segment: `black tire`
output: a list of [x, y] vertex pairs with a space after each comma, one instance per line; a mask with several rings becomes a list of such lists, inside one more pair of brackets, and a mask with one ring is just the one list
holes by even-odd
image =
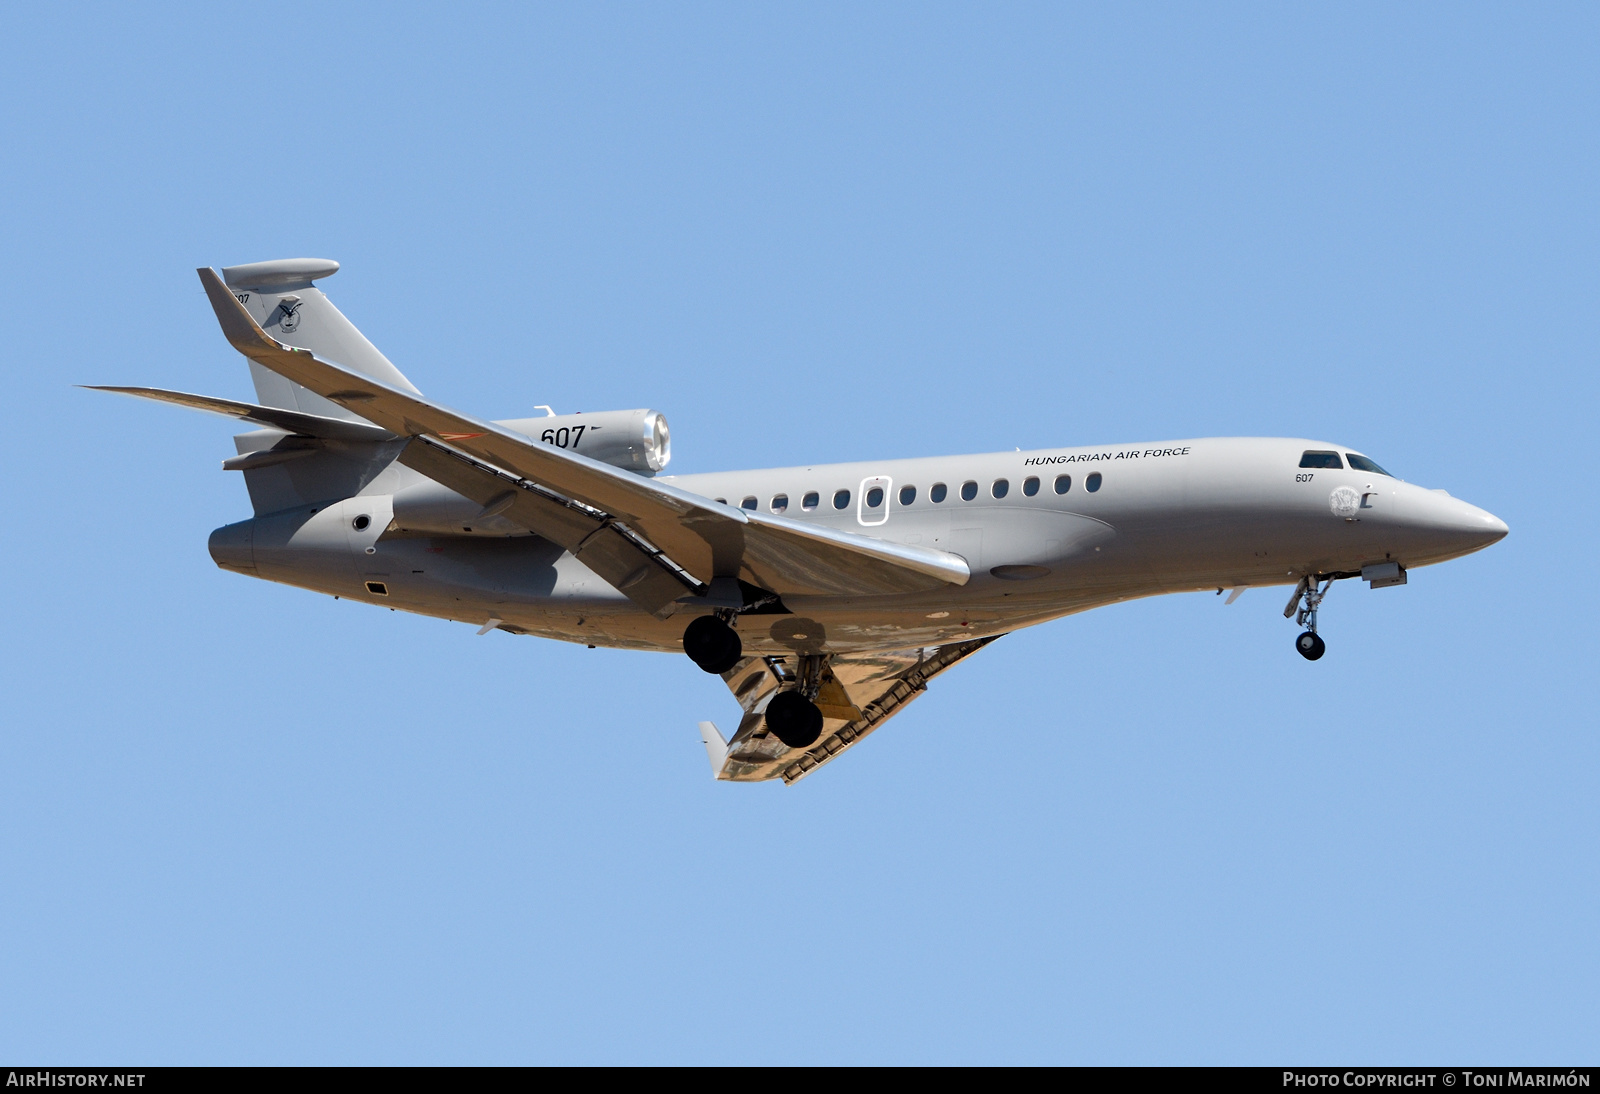
[[1296, 641], [1296, 649], [1306, 660], [1315, 661], [1322, 657], [1326, 648], [1324, 641], [1315, 633], [1308, 631], [1301, 634]]
[[729, 671], [742, 657], [742, 642], [737, 632], [714, 616], [702, 616], [691, 621], [684, 634], [683, 645], [686, 653], [696, 665], [706, 672], [718, 674]]
[[823, 716], [818, 707], [798, 691], [784, 691], [773, 697], [766, 710], [766, 720], [769, 729], [789, 748], [802, 749], [813, 745], [820, 735], [823, 727]]

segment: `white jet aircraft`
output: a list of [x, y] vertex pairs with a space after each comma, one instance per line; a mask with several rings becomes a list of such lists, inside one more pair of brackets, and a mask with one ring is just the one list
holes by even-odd
[[1317, 611], [1334, 580], [1360, 577], [1376, 588], [1406, 584], [1408, 569], [1466, 555], [1507, 535], [1503, 521], [1442, 491], [1408, 485], [1348, 446], [1306, 439], [1218, 438], [668, 476], [669, 429], [659, 412], [629, 410], [486, 422], [425, 398], [313, 285], [339, 269], [335, 261], [295, 258], [198, 272], [227, 340], [250, 361], [258, 405], [150, 388], [99, 387], [224, 414], [263, 427], [235, 437], [237, 455], [222, 466], [243, 472], [256, 516], [214, 531], [209, 550], [219, 567], [367, 603], [592, 646], [683, 652], [703, 670], [721, 675], [744, 713], [730, 740], [708, 721], [699, 728], [717, 779], [794, 782], [868, 735], [925, 690], [928, 680], [1009, 631], [1129, 598], [1211, 589], [1293, 586], [1286, 613], [1303, 628], [1295, 648], [1310, 661], [1323, 656]]

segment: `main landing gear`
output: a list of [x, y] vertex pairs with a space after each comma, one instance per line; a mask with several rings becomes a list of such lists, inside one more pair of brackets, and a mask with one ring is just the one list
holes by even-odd
[[821, 685], [825, 668], [825, 657], [812, 654], [799, 656], [794, 688], [780, 692], [771, 698], [765, 712], [767, 727], [787, 747], [797, 749], [809, 748], [820, 737], [823, 727], [823, 716], [815, 701]]
[[[787, 678], [796, 685], [773, 695], [765, 711], [766, 726], [786, 747], [798, 749], [809, 747], [820, 737], [823, 726], [823, 716], [815, 701], [824, 675], [825, 659], [820, 655], [801, 655], [797, 677]], [[735, 666], [743, 656], [742, 641], [730, 623], [735, 613], [720, 609], [716, 614], [694, 618], [686, 628], [683, 638], [684, 651], [698, 667], [709, 673], [722, 674]]]
[[1322, 601], [1335, 578], [1331, 576], [1322, 579], [1319, 575], [1306, 575], [1297, 586], [1293, 597], [1285, 610], [1285, 617], [1294, 616], [1298, 624], [1307, 629], [1295, 639], [1296, 650], [1307, 660], [1314, 661], [1320, 659], [1326, 651], [1325, 641], [1317, 634], [1317, 613]]
[[734, 667], [742, 655], [742, 642], [738, 634], [723, 616], [733, 614], [720, 612], [714, 615], [698, 617], [689, 623], [683, 637], [683, 645], [686, 653], [695, 664], [705, 672], [720, 674]]
[[809, 747], [819, 738], [823, 727], [823, 716], [816, 704], [798, 690], [781, 691], [771, 699], [765, 713], [768, 728], [788, 747], [797, 749]]

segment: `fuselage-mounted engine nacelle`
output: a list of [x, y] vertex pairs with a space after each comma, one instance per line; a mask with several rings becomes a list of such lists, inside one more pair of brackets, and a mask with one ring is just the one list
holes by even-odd
[[[646, 476], [654, 476], [670, 461], [670, 435], [665, 417], [657, 411], [642, 409], [551, 416], [497, 421], [499, 425], [535, 440]], [[482, 536], [527, 536], [527, 530], [438, 483], [425, 479], [405, 486], [394, 495], [393, 512], [395, 530], [416, 533]]]
[[497, 424], [524, 434], [532, 440], [575, 452], [593, 459], [649, 476], [663, 470], [670, 459], [670, 435], [665, 417], [657, 411], [641, 409], [564, 415], [501, 421]]

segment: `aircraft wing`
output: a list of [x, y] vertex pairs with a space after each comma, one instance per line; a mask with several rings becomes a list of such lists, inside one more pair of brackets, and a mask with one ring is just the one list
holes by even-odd
[[790, 749], [767, 731], [764, 712], [769, 701], [792, 677], [794, 658], [748, 656], [722, 675], [744, 712], [738, 730], [726, 744], [712, 723], [700, 724], [717, 779], [732, 781], [765, 781], [781, 777], [789, 785], [831, 760], [881, 726], [926, 690], [927, 681], [1002, 636], [998, 635], [934, 647], [831, 656], [816, 700], [824, 715], [823, 735], [808, 749]]
[[376, 426], [290, 410], [156, 388], [83, 385], [86, 389], [111, 392], [151, 399], [227, 416], [261, 425], [282, 429], [294, 434], [341, 440], [377, 440], [394, 439], [389, 432]]
[[738, 577], [776, 594], [863, 596], [911, 592], [965, 583], [971, 574], [963, 558], [929, 548], [891, 543], [773, 515], [747, 512], [532, 439], [490, 422], [477, 420], [270, 338], [209, 267], [198, 272], [228, 341], [245, 356], [399, 436], [414, 438], [398, 458], [405, 464], [562, 545], [652, 613], [669, 614], [673, 600], [720, 577]]

